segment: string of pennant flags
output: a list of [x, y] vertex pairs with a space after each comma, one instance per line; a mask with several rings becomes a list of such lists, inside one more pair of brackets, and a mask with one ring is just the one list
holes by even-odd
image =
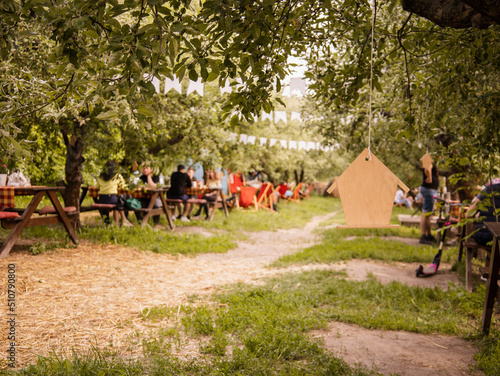
[[321, 142], [311, 141], [300, 141], [279, 139], [263, 137], [257, 137], [253, 135], [242, 134], [238, 134], [233, 132], [229, 132], [229, 138], [230, 140], [244, 144], [267, 146], [267, 145], [272, 146], [277, 145], [285, 149], [306, 150], [304, 151], [318, 150], [326, 152], [335, 150], [341, 146], [337, 143], [333, 145], [329, 146], [322, 145]]
[[[284, 90], [284, 95], [289, 95], [294, 94], [305, 95], [307, 90], [307, 82], [304, 78], [296, 77], [292, 77], [288, 86]], [[164, 94], [168, 93], [172, 89], [183, 95], [181, 81], [174, 74], [173, 79], [165, 78]], [[204, 95], [204, 85], [201, 78], [196, 81], [189, 81], [186, 94], [190, 94], [195, 92], [202, 96]], [[156, 77], [152, 77], [151, 82], [155, 88], [157, 93], [160, 93], [160, 80]], [[227, 93], [231, 93], [233, 88], [228, 81], [225, 86], [220, 88], [221, 94]], [[240, 83], [236, 86], [242, 85]]]

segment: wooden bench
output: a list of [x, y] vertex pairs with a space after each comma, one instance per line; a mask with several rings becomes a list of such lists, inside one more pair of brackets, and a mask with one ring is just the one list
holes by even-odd
[[465, 286], [467, 291], [472, 291], [472, 259], [478, 256], [478, 251], [482, 250], [489, 254], [491, 253], [491, 247], [478, 244], [470, 235], [475, 229], [475, 223], [468, 223], [464, 226], [462, 226], [461, 237], [461, 241], [459, 249], [458, 259], [460, 262], [462, 256], [464, 248], [466, 252], [465, 265], [465, 276], [466, 281]]

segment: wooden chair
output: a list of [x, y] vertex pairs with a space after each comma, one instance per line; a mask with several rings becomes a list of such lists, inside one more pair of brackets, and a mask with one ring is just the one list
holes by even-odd
[[303, 182], [299, 182], [293, 190], [293, 192], [292, 196], [288, 197], [287, 201], [285, 202], [287, 203], [291, 201], [294, 201], [300, 203], [300, 190], [302, 186]]
[[254, 206], [257, 212], [258, 208], [256, 193], [256, 189], [255, 187], [247, 186], [242, 186], [240, 190], [239, 205], [241, 207], [245, 208], [245, 209], [252, 205]]
[[475, 228], [475, 223], [468, 223], [462, 227], [461, 243], [459, 250], [459, 261], [461, 260], [461, 256], [464, 248], [466, 252], [465, 265], [466, 263], [466, 281], [465, 285], [467, 291], [472, 291], [472, 261], [474, 257], [478, 257], [480, 250], [484, 251], [489, 255], [491, 252], [491, 247], [478, 244], [470, 235], [474, 232]]
[[272, 184], [270, 183], [263, 183], [257, 197], [257, 204], [258, 208], [263, 209], [269, 210], [272, 212], [274, 211], [273, 207], [274, 199], [274, 189]]
[[279, 184], [274, 190], [275, 195], [279, 198], [277, 199], [282, 199], [286, 200], [287, 198], [285, 195], [288, 189], [288, 187], [284, 184]]

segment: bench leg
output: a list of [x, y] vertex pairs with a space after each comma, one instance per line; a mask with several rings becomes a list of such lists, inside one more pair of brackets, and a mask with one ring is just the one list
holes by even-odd
[[466, 259], [465, 272], [466, 286], [465, 286], [467, 291], [472, 291], [472, 265], [473, 253], [473, 249], [469, 248], [466, 248]]
[[490, 272], [486, 286], [486, 292], [484, 304], [482, 323], [482, 330], [484, 334], [488, 334], [490, 328], [494, 305], [495, 298], [497, 294], [498, 286], [498, 275], [500, 267], [499, 240], [494, 238], [493, 243], [493, 248], [491, 253]]

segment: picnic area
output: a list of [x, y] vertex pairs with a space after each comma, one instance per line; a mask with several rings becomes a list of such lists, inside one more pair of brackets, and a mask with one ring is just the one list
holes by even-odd
[[169, 0], [35, 1], [4, 0], [0, 6], [0, 349], [0, 376], [222, 375], [491, 376], [500, 375], [500, 63], [500, 6], [498, 1], [443, 0], [335, 1], [298, 0], [174, 1]]

